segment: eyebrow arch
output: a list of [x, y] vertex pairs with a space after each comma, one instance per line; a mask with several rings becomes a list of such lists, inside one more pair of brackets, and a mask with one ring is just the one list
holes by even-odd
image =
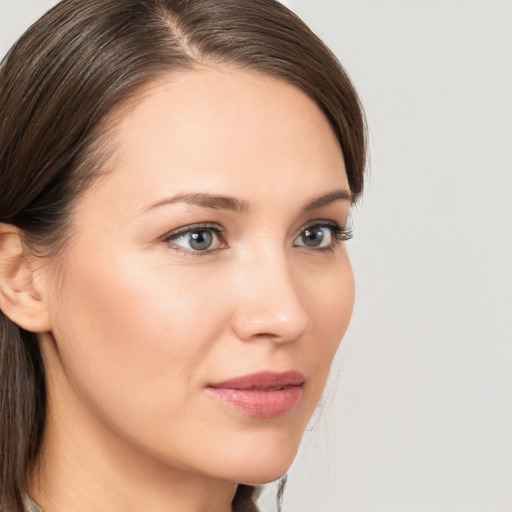
[[160, 206], [173, 204], [181, 202], [207, 208], [233, 211], [239, 213], [243, 213], [249, 210], [248, 202], [227, 196], [218, 196], [205, 193], [191, 193], [189, 194], [180, 194], [166, 198], [144, 209], [144, 214]]
[[343, 189], [339, 189], [314, 199], [307, 203], [303, 209], [303, 212], [306, 213], [320, 208], [338, 200], [348, 201], [352, 203], [353, 199], [353, 195], [348, 191]]

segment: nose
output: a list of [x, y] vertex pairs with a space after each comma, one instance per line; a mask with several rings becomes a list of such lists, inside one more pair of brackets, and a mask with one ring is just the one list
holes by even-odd
[[233, 328], [238, 338], [243, 341], [255, 341], [259, 339], [267, 339], [277, 343], [287, 343], [298, 339], [312, 327], [312, 319], [305, 306], [307, 292], [300, 285], [300, 275], [295, 274], [285, 255], [277, 251], [262, 251], [239, 264], [239, 269], [234, 277], [236, 294], [234, 298], [236, 306], [233, 322]]

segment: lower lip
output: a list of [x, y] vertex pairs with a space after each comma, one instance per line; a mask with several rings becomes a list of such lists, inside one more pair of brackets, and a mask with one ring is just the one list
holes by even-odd
[[261, 418], [274, 418], [282, 415], [292, 410], [299, 403], [302, 393], [302, 386], [288, 386], [281, 390], [264, 391], [260, 390], [245, 390], [226, 388], [218, 388], [208, 387], [207, 391], [216, 398], [228, 405], [240, 410], [248, 415]]

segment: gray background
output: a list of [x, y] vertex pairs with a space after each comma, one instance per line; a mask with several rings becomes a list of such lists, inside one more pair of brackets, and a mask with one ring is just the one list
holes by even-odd
[[[363, 202], [354, 214], [356, 238], [350, 246], [357, 283], [357, 301], [353, 321], [336, 360], [329, 390], [290, 472], [284, 504], [284, 512], [371, 512], [375, 511], [510, 512], [512, 508], [512, 234], [511, 181], [512, 99], [511, 2], [507, 0], [290, 0], [286, 2], [334, 49], [355, 82], [367, 111], [371, 133], [371, 175]], [[51, 4], [52, 0], [0, 0], [0, 54], [4, 53], [17, 36]], [[272, 484], [261, 499], [265, 509], [274, 509]]]

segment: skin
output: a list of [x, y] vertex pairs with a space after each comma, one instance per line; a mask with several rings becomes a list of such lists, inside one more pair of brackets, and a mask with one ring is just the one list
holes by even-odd
[[[112, 156], [104, 174], [76, 203], [70, 241], [61, 255], [39, 267], [34, 276], [47, 309], [50, 329], [39, 336], [48, 378], [49, 409], [42, 453], [33, 481], [32, 495], [46, 511], [204, 511], [228, 512], [237, 482], [255, 484], [275, 480], [288, 469], [297, 451], [303, 432], [320, 398], [335, 353], [349, 323], [354, 299], [353, 275], [344, 243], [334, 242], [321, 249], [301, 245], [304, 228], [313, 221], [329, 221], [345, 226], [351, 201], [339, 198], [304, 212], [306, 204], [333, 191], [349, 191], [341, 149], [323, 113], [302, 91], [281, 81], [241, 70], [203, 68], [166, 77], [144, 90], [123, 114], [111, 140]], [[299, 370], [306, 378], [300, 402], [294, 409], [276, 418], [256, 418], [214, 399], [204, 388], [210, 383], [266, 370], [279, 371]], [[205, 221], [224, 229], [208, 251], [191, 250], [187, 237], [170, 239], [166, 235]], [[177, 201], [165, 202], [178, 194], [206, 194], [234, 198], [244, 206], [241, 211]], [[328, 242], [331, 228], [323, 228]]]

